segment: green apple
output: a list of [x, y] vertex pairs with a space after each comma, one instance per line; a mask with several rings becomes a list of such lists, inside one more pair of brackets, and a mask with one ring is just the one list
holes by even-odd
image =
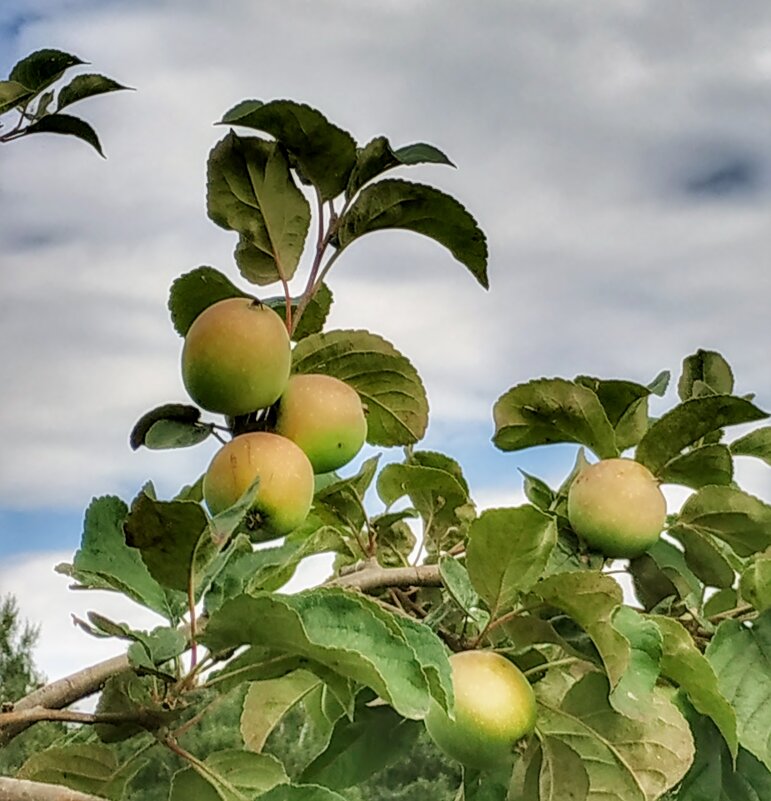
[[567, 505], [569, 521], [573, 529], [590, 546], [608, 557], [631, 558], [641, 555], [658, 540], [666, 520], [666, 501], [657, 480], [645, 466], [631, 459], [615, 458], [601, 461], [583, 468], [570, 486]]
[[309, 458], [316, 474], [337, 470], [353, 459], [365, 442], [367, 431], [367, 422], [359, 395], [351, 386], [336, 378], [321, 374], [298, 374], [292, 376], [279, 402], [276, 431], [299, 445]]
[[252, 510], [255, 520], [255, 532], [258, 539], [268, 539], [286, 534], [304, 523], [310, 509], [314, 492], [314, 474], [309, 460], [299, 447], [284, 437], [268, 432], [254, 432], [238, 436], [223, 446], [214, 456], [205, 474], [203, 482], [203, 497], [213, 516], [232, 506], [259, 477], [259, 484]]
[[186, 335], [182, 355], [182, 379], [190, 397], [204, 409], [233, 417], [271, 406], [285, 389], [289, 377], [291, 362], [290, 342], [285, 323], [277, 313], [267, 306], [250, 298], [229, 298], [209, 306], [193, 322]]
[[516, 666], [500, 654], [487, 651], [467, 651], [451, 655], [452, 680], [455, 697], [454, 721], [434, 702], [425, 721], [427, 731], [436, 744], [445, 754], [468, 767], [484, 769], [494, 768], [509, 759], [515, 742], [533, 731], [536, 719], [536, 701], [531, 685]]

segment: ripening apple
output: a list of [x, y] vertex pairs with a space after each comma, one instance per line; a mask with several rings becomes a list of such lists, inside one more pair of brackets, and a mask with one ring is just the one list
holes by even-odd
[[279, 402], [276, 431], [299, 445], [308, 457], [316, 473], [324, 473], [338, 469], [353, 459], [365, 442], [367, 431], [367, 423], [359, 394], [351, 386], [336, 378], [321, 374], [298, 374], [292, 376]]
[[427, 731], [436, 744], [445, 754], [468, 767], [484, 769], [494, 768], [508, 759], [516, 742], [533, 731], [536, 720], [536, 701], [531, 685], [517, 667], [500, 654], [487, 651], [466, 651], [451, 655], [452, 680], [455, 697], [454, 721], [434, 702], [425, 721]]
[[310, 509], [314, 492], [314, 474], [309, 460], [299, 447], [284, 437], [268, 432], [253, 432], [240, 435], [224, 445], [214, 456], [205, 474], [203, 482], [203, 497], [213, 516], [233, 505], [259, 476], [259, 483], [252, 509], [258, 525], [255, 532], [260, 539], [268, 539], [286, 534], [304, 523]]
[[645, 466], [634, 460], [625, 458], [605, 459], [583, 468], [570, 486], [567, 505], [569, 522], [576, 533], [592, 547], [608, 557], [631, 558], [641, 555], [658, 540], [666, 520], [666, 502], [657, 480]]
[[222, 300], [206, 308], [193, 322], [186, 335], [182, 355], [182, 375], [184, 384], [191, 398], [204, 409], [232, 416], [242, 415], [272, 405], [285, 389], [289, 377], [291, 362], [290, 340], [283, 320], [274, 310], [254, 299], [240, 297]]

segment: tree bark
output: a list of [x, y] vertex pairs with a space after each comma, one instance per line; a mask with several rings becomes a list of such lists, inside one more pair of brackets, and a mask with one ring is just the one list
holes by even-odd
[[63, 786], [10, 778], [0, 777], [0, 801], [106, 801], [103, 798], [75, 791]]

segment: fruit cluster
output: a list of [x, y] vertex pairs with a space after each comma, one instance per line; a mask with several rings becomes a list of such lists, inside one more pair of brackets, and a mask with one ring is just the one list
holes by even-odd
[[182, 378], [189, 395], [201, 408], [234, 418], [259, 412], [259, 430], [238, 434], [214, 455], [203, 480], [204, 501], [212, 514], [218, 514], [236, 503], [256, 479], [260, 479], [250, 517], [255, 538], [266, 539], [282, 536], [303, 523], [310, 509], [314, 491], [314, 475], [336, 470], [354, 458], [364, 444], [368, 427], [359, 393], [342, 381], [324, 374], [291, 374], [291, 342], [284, 322], [274, 310], [254, 299], [240, 297], [218, 301], [201, 312], [187, 331], [182, 354]]

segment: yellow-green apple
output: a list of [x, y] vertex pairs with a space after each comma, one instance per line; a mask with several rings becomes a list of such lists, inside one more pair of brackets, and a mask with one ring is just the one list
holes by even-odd
[[299, 447], [284, 437], [268, 432], [253, 432], [240, 435], [224, 445], [214, 456], [205, 474], [203, 482], [203, 495], [210, 512], [215, 515], [233, 505], [259, 477], [259, 484], [251, 510], [254, 517], [254, 534], [257, 539], [268, 539], [286, 534], [303, 523], [310, 509], [314, 491], [314, 474], [309, 460]]
[[367, 431], [367, 424], [360, 396], [351, 386], [336, 378], [321, 374], [296, 374], [291, 377], [287, 386], [279, 401], [276, 431], [299, 445], [309, 458], [316, 473], [323, 473], [338, 469], [353, 459], [365, 442]]
[[511, 754], [514, 744], [533, 730], [536, 719], [536, 701], [531, 685], [517, 667], [500, 654], [488, 651], [466, 651], [451, 655], [452, 681], [455, 696], [454, 721], [437, 703], [433, 703], [425, 722], [428, 733], [442, 751], [465, 766], [483, 769], [492, 768], [505, 762]]
[[613, 458], [600, 461], [582, 469], [572, 483], [568, 492], [568, 517], [572, 528], [590, 546], [608, 557], [631, 558], [641, 555], [657, 541], [665, 524], [667, 511], [665, 498], [656, 479], [645, 466], [634, 460], [625, 458]]
[[290, 340], [284, 322], [278, 314], [267, 306], [250, 298], [229, 298], [209, 306], [194, 320], [186, 335], [182, 355], [182, 375], [184, 384], [191, 398], [204, 409], [233, 417], [271, 406], [285, 389], [289, 377], [291, 362]]

